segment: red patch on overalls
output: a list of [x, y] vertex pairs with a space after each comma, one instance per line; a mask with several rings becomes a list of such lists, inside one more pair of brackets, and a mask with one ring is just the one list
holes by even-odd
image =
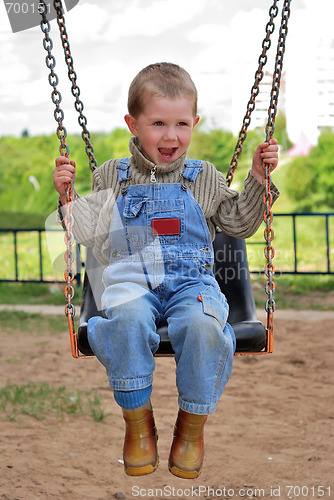
[[169, 218], [165, 219], [162, 218], [158, 219], [152, 219], [152, 232], [153, 236], [174, 235], [180, 234], [180, 219], [178, 218]]

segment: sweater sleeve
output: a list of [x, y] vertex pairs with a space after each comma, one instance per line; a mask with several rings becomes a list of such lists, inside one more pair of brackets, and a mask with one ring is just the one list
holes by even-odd
[[[265, 188], [250, 172], [244, 182], [244, 186], [240, 194], [236, 191], [230, 189], [227, 186], [225, 178], [220, 172], [217, 172], [218, 176], [217, 182], [218, 186], [218, 193], [217, 197], [218, 201], [216, 212], [212, 219], [215, 225], [231, 236], [241, 238], [247, 238], [253, 235], [257, 230], [263, 220], [265, 206], [263, 200]], [[272, 183], [271, 188], [273, 203], [277, 199], [280, 194], [276, 186]]]

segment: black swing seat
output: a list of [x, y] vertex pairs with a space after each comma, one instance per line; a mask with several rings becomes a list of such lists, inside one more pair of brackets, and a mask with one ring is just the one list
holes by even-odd
[[[223, 232], [218, 232], [214, 241], [215, 259], [214, 273], [222, 292], [226, 297], [230, 307], [228, 321], [231, 325], [236, 335], [236, 353], [260, 352], [266, 347], [266, 330], [262, 322], [257, 320], [254, 300], [252, 292], [246, 249], [246, 245], [244, 240], [228, 236]], [[85, 355], [94, 355], [87, 340], [87, 324], [90, 317], [97, 316], [103, 316], [103, 312], [97, 307], [95, 298], [102, 292], [102, 269], [96, 262], [91, 250], [89, 248], [87, 252], [86, 271], [84, 279], [80, 319], [78, 331], [78, 347], [80, 352]], [[168, 338], [167, 325], [158, 328], [158, 332], [161, 338], [160, 344], [155, 356], [166, 356], [175, 354]], [[94, 296], [92, 289], [94, 285]]]

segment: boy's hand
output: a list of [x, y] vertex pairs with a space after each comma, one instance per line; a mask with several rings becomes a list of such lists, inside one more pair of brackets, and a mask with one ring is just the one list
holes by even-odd
[[60, 200], [62, 204], [66, 204], [66, 184], [73, 182], [74, 184], [76, 170], [74, 161], [70, 161], [67, 157], [61, 156], [56, 158], [55, 162], [56, 166], [53, 172], [53, 181], [55, 189], [57, 190], [60, 196]]
[[251, 172], [261, 183], [265, 177], [265, 170], [263, 167], [263, 162], [267, 164], [271, 164], [271, 172], [277, 167], [278, 161], [278, 143], [277, 139], [272, 138], [268, 143], [263, 143], [259, 144], [254, 153], [252, 167]]

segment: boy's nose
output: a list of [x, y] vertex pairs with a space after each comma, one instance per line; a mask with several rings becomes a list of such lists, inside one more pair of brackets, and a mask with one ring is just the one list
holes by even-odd
[[174, 127], [167, 127], [164, 138], [170, 141], [172, 140], [176, 140], [177, 139], [177, 135], [176, 131]]

